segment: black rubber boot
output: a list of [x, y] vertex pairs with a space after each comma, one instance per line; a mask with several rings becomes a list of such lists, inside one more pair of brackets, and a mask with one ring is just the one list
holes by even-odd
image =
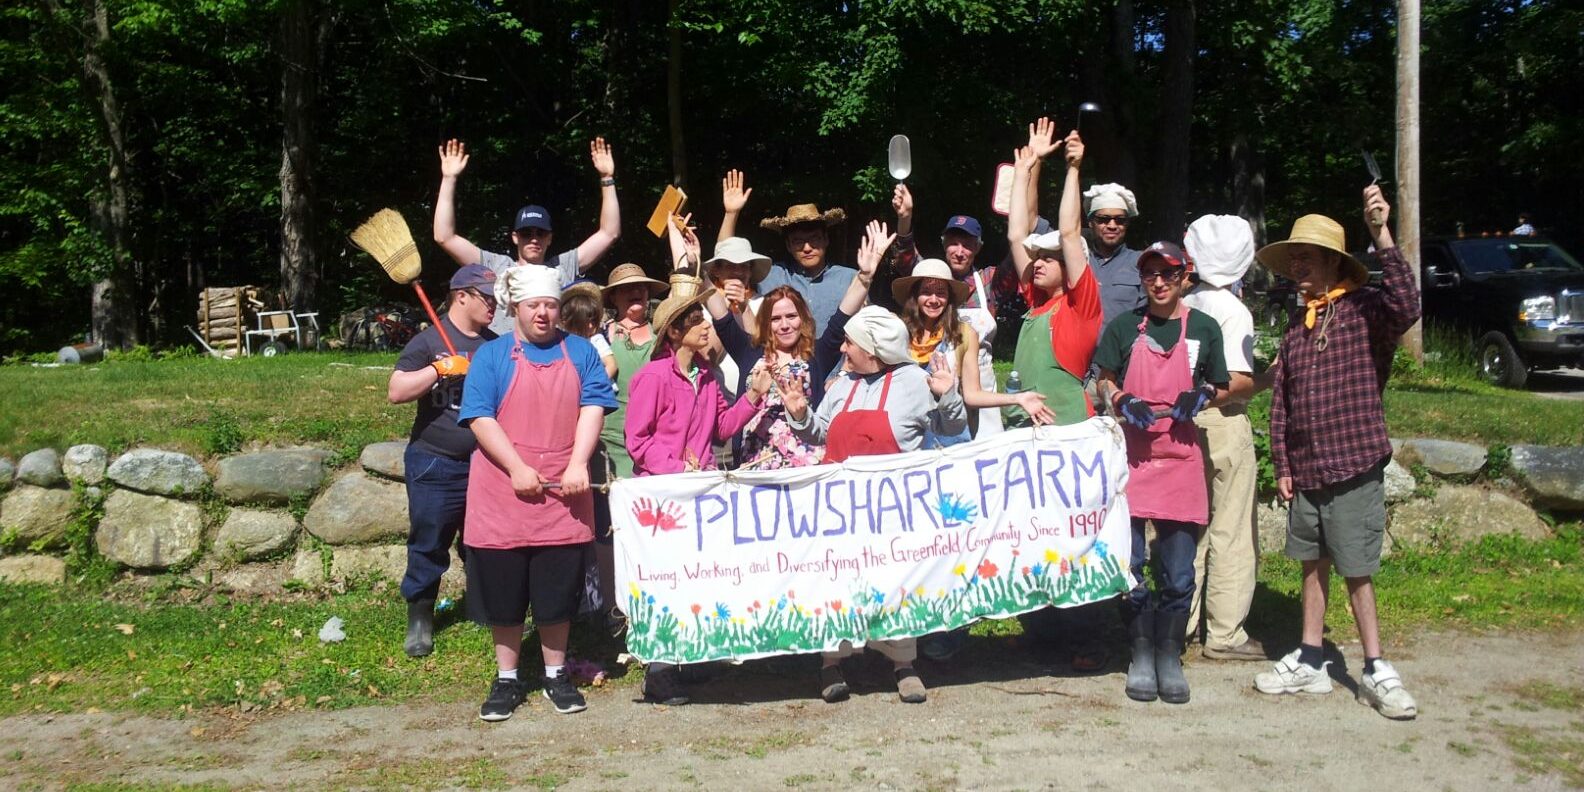
[[1145, 610], [1134, 614], [1128, 625], [1131, 649], [1131, 656], [1126, 679], [1126, 694], [1130, 699], [1147, 702], [1156, 700], [1158, 694], [1155, 637], [1155, 611]]
[[409, 657], [417, 658], [427, 656], [433, 652], [434, 614], [435, 599], [419, 599], [408, 602], [407, 631], [403, 649]]
[[1155, 618], [1155, 666], [1158, 677], [1158, 692], [1162, 701], [1177, 704], [1188, 702], [1190, 697], [1189, 685], [1183, 673], [1181, 658], [1188, 618], [1188, 612], [1160, 613]]

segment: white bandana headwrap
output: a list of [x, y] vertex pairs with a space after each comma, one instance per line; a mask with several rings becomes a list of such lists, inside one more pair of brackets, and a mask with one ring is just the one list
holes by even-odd
[[1240, 217], [1228, 215], [1204, 215], [1193, 221], [1188, 228], [1184, 241], [1184, 247], [1194, 262], [1195, 272], [1200, 280], [1214, 287], [1223, 288], [1230, 286], [1242, 278], [1253, 262], [1255, 250], [1253, 234], [1247, 221]]
[[[1030, 234], [1022, 243], [1025, 250], [1030, 256], [1036, 256], [1040, 251], [1045, 251], [1062, 254], [1061, 233], [1053, 230], [1044, 234]], [[1087, 255], [1089, 249], [1087, 241], [1080, 236], [1080, 241]]]
[[1122, 185], [1115, 183], [1107, 183], [1093, 186], [1084, 192], [1084, 196], [1089, 202], [1088, 214], [1092, 214], [1100, 209], [1123, 209], [1130, 218], [1138, 215], [1137, 203], [1133, 192]]
[[877, 306], [866, 306], [851, 318], [845, 328], [846, 337], [862, 349], [876, 356], [884, 365], [894, 365], [911, 360], [908, 345], [908, 331], [902, 320], [888, 311]]
[[558, 273], [555, 269], [544, 265], [528, 264], [509, 267], [498, 274], [494, 289], [494, 293], [506, 309], [508, 315], [516, 316], [516, 305], [526, 300], [543, 297], [551, 297], [560, 300], [561, 292]]

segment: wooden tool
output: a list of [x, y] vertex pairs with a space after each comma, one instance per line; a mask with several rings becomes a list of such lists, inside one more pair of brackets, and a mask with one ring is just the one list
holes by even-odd
[[666, 234], [666, 222], [675, 222], [671, 218], [680, 218], [687, 200], [685, 192], [673, 185], [668, 185], [665, 190], [646, 225], [649, 231], [658, 238], [664, 238]]

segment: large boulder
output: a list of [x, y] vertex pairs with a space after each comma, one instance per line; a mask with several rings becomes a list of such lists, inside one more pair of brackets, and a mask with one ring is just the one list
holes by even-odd
[[1481, 446], [1463, 442], [1424, 438], [1413, 438], [1403, 441], [1394, 457], [1406, 466], [1411, 466], [1416, 463], [1421, 464], [1429, 471], [1440, 476], [1464, 476], [1478, 473], [1485, 465], [1488, 450]]
[[223, 556], [240, 560], [253, 560], [275, 554], [291, 545], [297, 526], [292, 516], [278, 512], [244, 508], [232, 508], [215, 538], [213, 545], [216, 552]]
[[305, 529], [322, 540], [333, 545], [374, 543], [386, 539], [402, 539], [407, 535], [409, 527], [408, 506], [405, 489], [400, 485], [374, 479], [360, 472], [354, 472], [342, 476], [315, 498], [304, 520]]
[[1387, 503], [1396, 503], [1410, 499], [1416, 490], [1417, 482], [1411, 473], [1394, 459], [1389, 461], [1384, 470], [1384, 482], [1385, 498]]
[[108, 497], [96, 534], [96, 544], [101, 555], [126, 566], [141, 569], [163, 569], [183, 564], [195, 557], [201, 549], [203, 529], [202, 512], [198, 506], [180, 501], [118, 489]]
[[1554, 447], [1527, 445], [1511, 447], [1510, 465], [1516, 477], [1535, 503], [1548, 508], [1565, 511], [1584, 511], [1584, 447]]
[[78, 501], [71, 490], [21, 485], [7, 495], [0, 505], [0, 533], [12, 534], [19, 544], [24, 547], [39, 543], [43, 546], [59, 546], [64, 544], [65, 532], [71, 520]]
[[188, 455], [157, 449], [134, 449], [117, 458], [108, 470], [107, 476], [121, 487], [149, 494], [164, 495], [180, 494], [195, 495], [210, 479], [198, 461]]
[[388, 441], [370, 444], [364, 447], [359, 459], [360, 465], [368, 472], [400, 481], [405, 480], [405, 472], [404, 457], [408, 441]]
[[74, 445], [66, 451], [62, 461], [62, 468], [67, 480], [92, 485], [103, 483], [108, 463], [108, 451], [101, 446], [89, 444]]
[[216, 585], [230, 592], [249, 595], [276, 594], [284, 590], [286, 581], [291, 579], [291, 570], [288, 564], [281, 562], [271, 563], [261, 562], [241, 564], [233, 567], [214, 570], [212, 578]]
[[54, 487], [65, 483], [60, 454], [52, 448], [42, 448], [29, 453], [22, 457], [18, 465], [16, 476], [21, 483], [42, 487]]
[[63, 559], [42, 555], [20, 555], [0, 559], [0, 580], [9, 583], [37, 583], [57, 585], [65, 581], [66, 568]]
[[[323, 556], [316, 551], [308, 549], [299, 549], [290, 564], [290, 578], [311, 586], [319, 586], [331, 581], [343, 583], [350, 579], [383, 579], [399, 584], [405, 574], [407, 554], [405, 545], [376, 545], [364, 547], [334, 547], [327, 577]], [[452, 562], [441, 578], [441, 593], [447, 596], [459, 596], [465, 589], [465, 575], [462, 564], [453, 557]]]
[[1421, 544], [1429, 543], [1456, 544], [1475, 541], [1486, 535], [1515, 534], [1532, 539], [1547, 538], [1551, 532], [1528, 505], [1504, 493], [1475, 486], [1443, 485], [1437, 488], [1435, 498], [1410, 501], [1396, 507], [1391, 517], [1390, 530], [1395, 542]]
[[0, 456], [0, 492], [9, 489], [16, 474], [16, 466], [14, 462], [7, 457]]
[[322, 484], [326, 475], [325, 463], [331, 455], [328, 450], [304, 447], [263, 451], [229, 457], [218, 461], [214, 492], [229, 502], [286, 505], [294, 498], [312, 495]]

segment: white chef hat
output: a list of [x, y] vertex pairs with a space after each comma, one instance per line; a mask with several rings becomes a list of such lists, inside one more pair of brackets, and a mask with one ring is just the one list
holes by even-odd
[[1113, 183], [1094, 185], [1083, 193], [1089, 204], [1088, 213], [1091, 214], [1102, 209], [1123, 209], [1130, 218], [1138, 215], [1137, 203], [1133, 192], [1121, 184]]
[[866, 306], [858, 311], [847, 323], [845, 332], [848, 339], [862, 349], [874, 355], [887, 365], [894, 365], [911, 360], [908, 345], [908, 331], [902, 320], [890, 312], [877, 306]]
[[516, 305], [530, 299], [548, 297], [560, 300], [561, 291], [558, 273], [555, 269], [544, 265], [527, 264], [510, 267], [499, 273], [494, 288], [494, 293], [506, 308], [508, 315], [516, 316]]
[[1195, 272], [1200, 280], [1212, 286], [1224, 288], [1237, 282], [1244, 276], [1254, 260], [1255, 247], [1253, 233], [1247, 221], [1240, 217], [1231, 215], [1203, 215], [1189, 225], [1184, 240], [1184, 246], [1194, 262]]

